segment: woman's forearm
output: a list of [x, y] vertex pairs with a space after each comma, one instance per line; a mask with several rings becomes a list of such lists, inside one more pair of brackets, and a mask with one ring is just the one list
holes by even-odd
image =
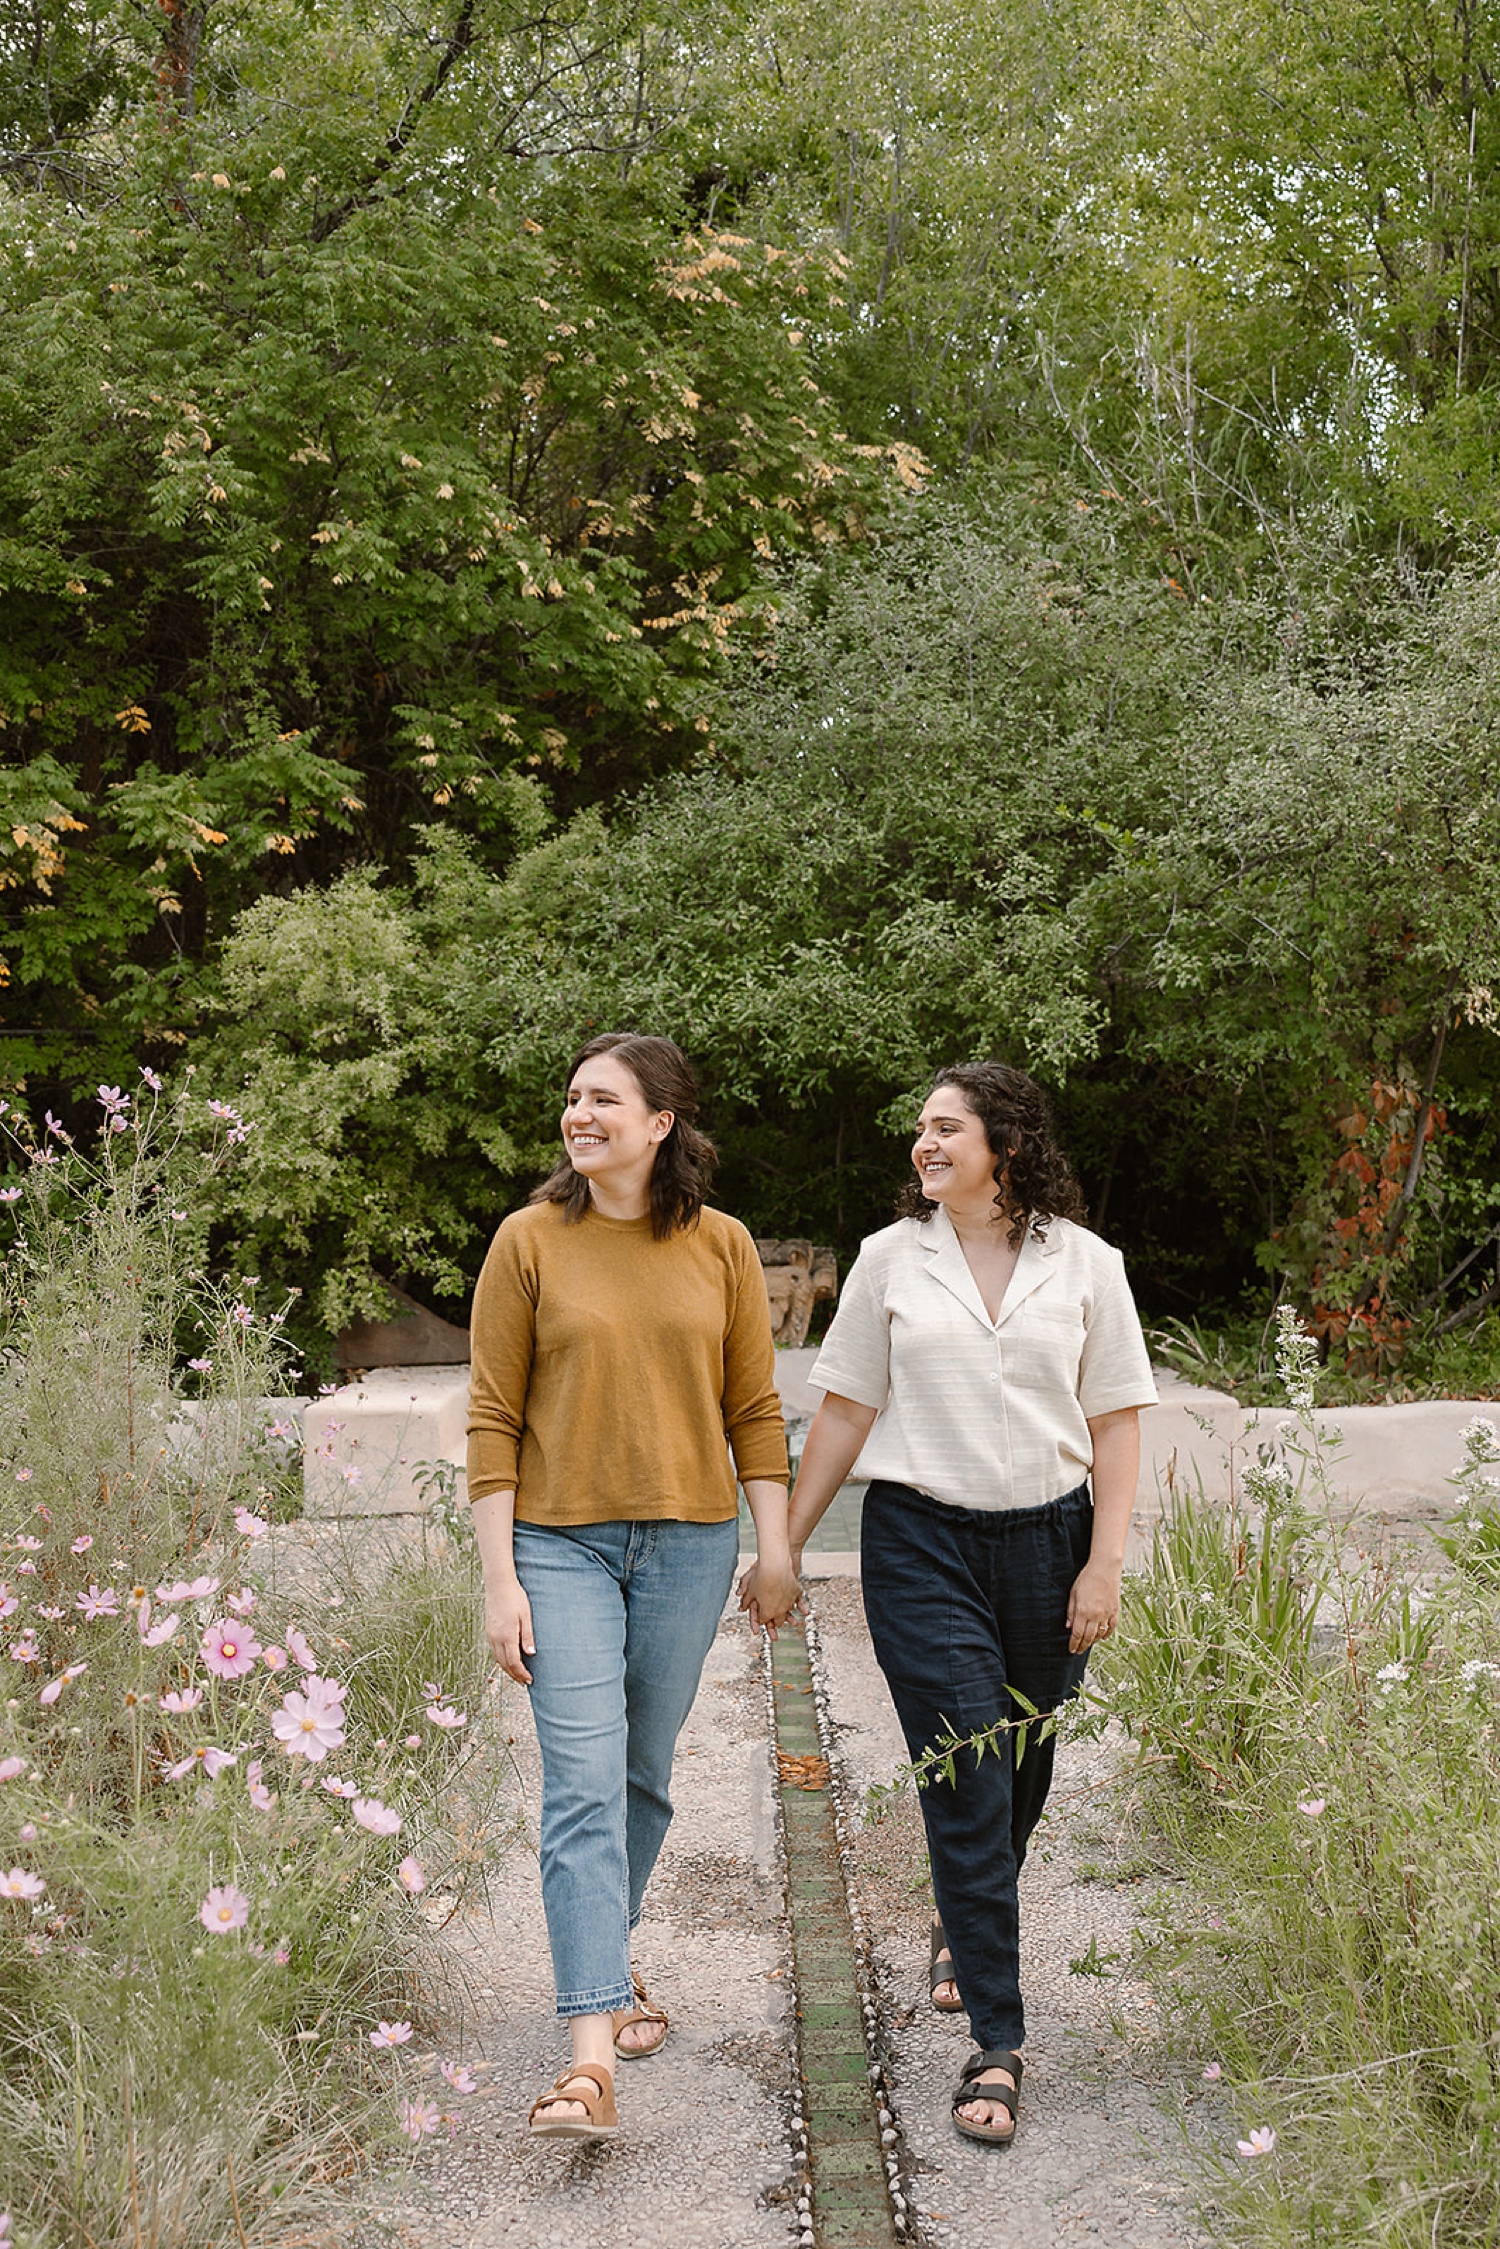
[[789, 1518], [789, 1538], [793, 1560], [799, 1565], [806, 1541], [849, 1475], [878, 1412], [834, 1393], [827, 1393], [817, 1411], [803, 1449], [792, 1494]]
[[785, 1564], [788, 1558], [788, 1493], [786, 1484], [758, 1478], [744, 1480], [743, 1488], [755, 1528], [757, 1557], [764, 1563]]
[[1094, 1515], [1091, 1559], [1119, 1573], [1123, 1568], [1139, 1475], [1140, 1448], [1138, 1408], [1131, 1408], [1094, 1418], [1088, 1422], [1093, 1448], [1092, 1492]]
[[471, 1504], [471, 1516], [486, 1586], [515, 1577], [514, 1550], [515, 1490], [491, 1491]]

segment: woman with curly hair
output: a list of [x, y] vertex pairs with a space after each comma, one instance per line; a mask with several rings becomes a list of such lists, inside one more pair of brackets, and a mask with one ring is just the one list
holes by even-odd
[[698, 1093], [685, 1055], [667, 1038], [612, 1033], [589, 1041], [568, 1070], [560, 1162], [526, 1207], [501, 1223], [479, 1279], [472, 1313], [468, 1485], [484, 1573], [487, 1639], [502, 1670], [528, 1688], [542, 1757], [541, 1879], [560, 2015], [570, 2024], [572, 2061], [530, 2111], [534, 2137], [598, 2140], [617, 2130], [613, 2065], [658, 2052], [669, 2025], [633, 1971], [629, 1943], [670, 1818], [672, 1756], [732, 1582], [738, 1548], [736, 1467], [755, 1520], [763, 1620], [774, 1629], [801, 1597], [787, 1549], [787, 1460], [763, 1271], [745, 1227], [704, 1202], [716, 1152], [694, 1122]]
[[[810, 1378], [825, 1393], [802, 1454], [789, 1520], [793, 1563], [860, 1453], [870, 1480], [863, 1509], [861, 1571], [867, 1622], [912, 1757], [1008, 1725], [999, 1754], [962, 1750], [920, 1793], [936, 1904], [928, 1989], [942, 2012], [967, 2010], [977, 2046], [951, 2099], [953, 2122], [965, 2136], [1003, 2147], [1015, 2137], [1025, 2023], [1019, 1976], [1018, 1873], [1051, 1784], [1055, 1745], [1043, 1719], [1079, 1690], [1090, 1648], [1114, 1630], [1139, 1459], [1138, 1409], [1156, 1401], [1149, 1361], [1119, 1253], [1085, 1228], [1081, 1191], [1054, 1139], [1045, 1096], [1024, 1073], [994, 1061], [942, 1069], [921, 1114], [897, 1222], [865, 1240]], [[755, 1616], [761, 1579], [751, 1570], [740, 1595]]]

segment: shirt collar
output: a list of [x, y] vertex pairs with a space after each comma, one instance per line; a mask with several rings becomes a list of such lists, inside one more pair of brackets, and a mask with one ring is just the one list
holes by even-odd
[[998, 1322], [991, 1321], [946, 1209], [939, 1205], [929, 1220], [918, 1224], [918, 1245], [931, 1257], [930, 1274], [993, 1333], [1005, 1326], [1018, 1306], [1049, 1278], [1049, 1260], [1057, 1254], [1061, 1242], [1057, 1223], [1054, 1219], [1045, 1237], [1039, 1238], [1029, 1226], [1001, 1308]]

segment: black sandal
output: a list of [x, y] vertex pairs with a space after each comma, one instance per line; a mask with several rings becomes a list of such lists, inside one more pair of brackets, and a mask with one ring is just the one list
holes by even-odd
[[[965, 2066], [951, 2105], [954, 2125], [962, 2135], [998, 2147], [1009, 2146], [1015, 2138], [1023, 2063], [1021, 2055], [1013, 2051], [995, 2050], [973, 2054]], [[1007, 2131], [971, 2122], [959, 2115], [960, 2108], [980, 2101], [1004, 2107], [1011, 2120]], [[976, 2082], [986, 2069], [1005, 2069], [1015, 2081], [1012, 2087], [1001, 2084], [986, 2085]]]
[[953, 1984], [957, 1995], [957, 1987], [951, 1956], [941, 1964], [938, 1956], [948, 1948], [940, 1919], [934, 1919], [931, 1926], [929, 1961], [929, 1993], [935, 2010], [946, 2013], [963, 2012], [963, 2002], [960, 1996], [941, 2000], [936, 1996], [939, 1985], [946, 1983]]

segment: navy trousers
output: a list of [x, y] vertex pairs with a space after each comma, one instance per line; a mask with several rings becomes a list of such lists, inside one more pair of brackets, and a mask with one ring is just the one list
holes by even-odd
[[[1008, 1689], [1015, 1687], [1039, 1712], [1050, 1712], [1079, 1691], [1087, 1653], [1071, 1654], [1066, 1616], [1069, 1591], [1090, 1553], [1093, 1512], [1088, 1485], [1041, 1507], [986, 1512], [940, 1504], [903, 1485], [877, 1481], [869, 1485], [862, 1516], [862, 1584], [871, 1639], [914, 1761], [948, 1735], [966, 1736], [1026, 1713]], [[1017, 1736], [997, 1753], [959, 1753], [953, 1782], [934, 1776], [920, 1793], [935, 1898], [975, 2040], [983, 2048], [1018, 2049], [1026, 2033], [1019, 1975], [1018, 1873], [1051, 1785], [1056, 1743], [1031, 1727], [1017, 1760]]]

